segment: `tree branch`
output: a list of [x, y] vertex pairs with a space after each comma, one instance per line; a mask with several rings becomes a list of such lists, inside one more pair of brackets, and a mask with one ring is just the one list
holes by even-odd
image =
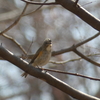
[[99, 67], [100, 67], [100, 64], [90, 59], [84, 55], [76, 49], [74, 49], [73, 52], [77, 54], [77, 55], [81, 57], [87, 61]]
[[[35, 13], [35, 12], [39, 10], [43, 5], [40, 5], [37, 9], [33, 11], [23, 15], [24, 16]], [[42, 3], [46, 3], [48, 1], [46, 0]]]
[[88, 79], [98, 81], [100, 81], [100, 78], [95, 78], [84, 75], [78, 73], [74, 73], [63, 71], [59, 70], [49, 69], [43, 68], [43, 70], [50, 71], [50, 72], [54, 72], [58, 73], [71, 75], [76, 76], [82, 77]]
[[98, 33], [91, 37], [75, 45], [68, 48], [57, 51], [53, 51], [52, 54], [52, 56], [54, 56], [64, 53], [72, 51], [76, 48], [92, 40], [98, 36], [100, 35], [100, 32], [98, 32]]
[[49, 84], [57, 88], [66, 93], [74, 98], [81, 100], [98, 100], [100, 99], [86, 94], [79, 91], [78, 91], [67, 84], [56, 78], [48, 73], [46, 73], [43, 71], [41, 71], [41, 70], [30, 65], [26, 62], [20, 59], [14, 55], [9, 51], [5, 49], [1, 46], [0, 47], [0, 55], [1, 57], [15, 65], [24, 71], [25, 71], [31, 75], [35, 77], [39, 78], [43, 80]]
[[[78, 57], [80, 58], [71, 59], [63, 61], [54, 61], [50, 60], [49, 63], [58, 64], [65, 64], [65, 63], [77, 61], [82, 59], [84, 58]], [[94, 53], [96, 54], [92, 54], [84, 55], [87, 57], [95, 56], [100, 55], [100, 53]], [[28, 55], [28, 59], [32, 59], [33, 56]], [[22, 58], [22, 57], [21, 56], [21, 58]]]
[[1, 35], [9, 30], [18, 23], [21, 18], [26, 10], [26, 9], [28, 5], [28, 3], [27, 3], [24, 8], [21, 14], [18, 18], [19, 19], [15, 20], [16, 21], [7, 28], [0, 32], [0, 36]]
[[22, 1], [30, 4], [39, 5], [58, 5], [58, 3], [54, 2], [49, 3], [45, 3], [35, 2], [24, 0], [20, 0]]
[[75, 7], [76, 2], [75, 4], [75, 0], [56, 0], [57, 4], [58, 3], [66, 9], [73, 13], [83, 20], [84, 21], [95, 29], [99, 31], [100, 31], [100, 20], [95, 17], [86, 10], [80, 5], [77, 3], [77, 4]]
[[78, 0], [76, 0], [76, 3], [74, 0], [54, 0], [57, 2], [49, 3], [35, 3], [31, 1], [23, 0], [22, 1], [24, 2], [37, 5], [57, 5], [58, 4], [62, 6], [66, 9], [78, 16], [80, 18], [95, 29], [99, 31], [100, 31], [100, 20], [95, 17], [90, 13], [86, 10], [80, 5], [78, 3], [77, 4]]
[[15, 40], [11, 37], [5, 34], [3, 34], [1, 35], [15, 43], [22, 51], [26, 56], [27, 53], [23, 47]]

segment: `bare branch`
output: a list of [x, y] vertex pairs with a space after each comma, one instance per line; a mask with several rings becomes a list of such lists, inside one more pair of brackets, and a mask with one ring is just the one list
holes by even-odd
[[[0, 21], [11, 19], [16, 18], [14, 17], [20, 16], [18, 15], [22, 12], [18, 9], [17, 9], [4, 13], [0, 14]], [[31, 14], [32, 14], [39, 10], [43, 5], [40, 5], [37, 9], [31, 12], [25, 14], [21, 17]], [[46, 3], [48, 1], [46, 0], [42, 3]], [[3, 17], [6, 16], [8, 17]], [[13, 17], [12, 15], [13, 13]]]
[[80, 0], [76, 0], [74, 5], [77, 6], [77, 4], [79, 1]]
[[[49, 63], [58, 64], [64, 64], [70, 62], [77, 61], [82, 59], [84, 59], [80, 57], [80, 58], [73, 59], [62, 61], [51, 61], [50, 59]], [[95, 56], [100, 55], [100, 53], [98, 53], [94, 54], [84, 55], [87, 57]], [[32, 59], [31, 55], [29, 58], [30, 59]]]
[[[5, 34], [4, 33], [11, 29], [11, 28], [17, 24], [20, 19], [20, 18], [24, 16], [35, 12], [40, 9], [43, 5], [42, 5], [39, 7], [34, 11], [30, 13], [23, 15], [28, 5], [28, 3], [27, 3], [23, 10], [23, 11], [17, 20], [11, 25], [6, 29], [0, 33], [0, 36], [2, 33], [2, 37], [3, 36], [8, 39], [9, 39], [15, 43], [23, 52], [25, 55], [27, 54], [25, 50], [24, 51], [24, 47], [23, 49], [22, 46], [15, 40], [11, 37]], [[45, 0], [44, 4], [46, 1], [48, 0]]]
[[50, 60], [49, 63], [56, 64], [64, 64], [70, 62], [76, 61], [81, 59], [83, 58], [75, 58], [77, 59], [73, 59], [62, 61], [54, 61]]
[[66, 9], [70, 11], [75, 14], [84, 21], [97, 30], [100, 31], [100, 20], [95, 17], [82, 7], [81, 5], [77, 4], [77, 6], [74, 5], [79, 1], [77, 0], [76, 1], [76, 2], [73, 0], [56, 0], [56, 2], [50, 3], [38, 3], [30, 1], [25, 0], [21, 0], [24, 2], [37, 5], [56, 5], [60, 4], [61, 5]]
[[98, 81], [100, 81], [100, 78], [95, 78], [86, 76], [78, 73], [74, 73], [63, 71], [59, 70], [49, 69], [43, 68], [43, 70], [50, 71], [50, 72], [54, 72], [58, 73], [71, 75], [76, 76], [82, 77], [88, 79]]
[[95, 29], [99, 31], [100, 31], [100, 20], [98, 19], [86, 10], [80, 5], [78, 3], [76, 7], [75, 4], [75, 0], [56, 0], [56, 2], [63, 6], [63, 7], [76, 15], [88, 24]]
[[35, 2], [24, 0], [20, 0], [22, 1], [30, 4], [41, 5], [58, 5], [58, 3], [54, 2], [49, 3], [45, 3]]
[[14, 20], [16, 21], [7, 28], [0, 32], [0, 36], [1, 35], [9, 30], [18, 23], [21, 18], [23, 15], [28, 5], [28, 3], [27, 3], [24, 8], [21, 14], [17, 20]]
[[75, 47], [78, 47], [94, 39], [98, 36], [100, 35], [100, 32], [98, 32], [98, 33], [91, 37], [75, 45]]
[[57, 51], [53, 51], [52, 54], [52, 56], [58, 55], [64, 53], [72, 51], [76, 48], [92, 40], [98, 36], [100, 35], [100, 32], [98, 32], [98, 33], [91, 37], [75, 45], [68, 48]]
[[[100, 32], [97, 33], [97, 34], [81, 42], [77, 44], [72, 46], [69, 48], [58, 51], [54, 51], [52, 52], [52, 56], [58, 55], [63, 53], [72, 51], [76, 53], [76, 54], [80, 56], [84, 59], [95, 65], [100, 66], [100, 64], [99, 64], [96, 62], [83, 55], [83, 54], [76, 50], [76, 48], [92, 40], [98, 36], [100, 35]], [[27, 57], [31, 59], [33, 55], [30, 55]]]
[[73, 51], [74, 52], [81, 57], [86, 60], [95, 65], [100, 67], [100, 64], [92, 60], [85, 56], [77, 50], [75, 49], [78, 47], [90, 41], [91, 40], [92, 40], [98, 36], [100, 35], [100, 32], [98, 33], [92, 37], [89, 38], [77, 44], [72, 46], [69, 48], [58, 51], [56, 51], [52, 52], [52, 56], [58, 55], [66, 52]]
[[[29, 13], [22, 15], [24, 16], [35, 13], [35, 12], [39, 10], [43, 5], [42, 5], [35, 10]], [[42, 3], [46, 3], [48, 1], [46, 0]]]
[[95, 1], [91, 2], [88, 2], [82, 5], [83, 6], [85, 6], [94, 2], [97, 2]]
[[14, 55], [9, 51], [5, 49], [1, 46], [0, 47], [0, 55], [1, 57], [15, 65], [24, 71], [33, 76], [43, 80], [49, 84], [59, 89], [69, 95], [73, 97], [74, 98], [81, 100], [98, 100], [100, 99], [93, 96], [88, 95], [77, 90], [67, 84], [60, 80], [56, 78], [47, 72], [46, 73], [43, 71], [41, 71], [41, 69], [36, 68], [30, 65], [26, 62], [20, 59]]
[[72, 51], [87, 61], [99, 67], [100, 67], [100, 64], [90, 59], [84, 55], [76, 49], [75, 49]]
[[14, 39], [11, 37], [5, 34], [3, 34], [1, 35], [15, 43], [22, 51], [25, 55], [27, 54], [23, 47]]

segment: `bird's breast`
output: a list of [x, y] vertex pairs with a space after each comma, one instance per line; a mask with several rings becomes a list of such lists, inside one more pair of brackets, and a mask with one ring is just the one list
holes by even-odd
[[51, 57], [51, 51], [47, 52], [44, 52], [39, 54], [39, 55], [34, 61], [33, 65], [36, 66], [40, 66], [41, 67], [47, 64], [49, 61]]

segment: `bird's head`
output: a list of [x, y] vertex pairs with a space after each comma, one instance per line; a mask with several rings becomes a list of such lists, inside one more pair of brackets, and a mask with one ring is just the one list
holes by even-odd
[[52, 44], [52, 42], [50, 38], [49, 38], [45, 39], [45, 40], [43, 44], [46, 48], [47, 50], [51, 50]]

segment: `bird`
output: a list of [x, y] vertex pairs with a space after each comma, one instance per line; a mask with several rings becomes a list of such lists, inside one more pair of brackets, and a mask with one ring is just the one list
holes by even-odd
[[[43, 66], [47, 64], [49, 61], [51, 57], [52, 51], [52, 42], [50, 38], [46, 38], [41, 46], [36, 52], [33, 56], [33, 57], [29, 64], [31, 64], [33, 66], [38, 68]], [[21, 75], [21, 76], [26, 78], [28, 74], [25, 72]]]

